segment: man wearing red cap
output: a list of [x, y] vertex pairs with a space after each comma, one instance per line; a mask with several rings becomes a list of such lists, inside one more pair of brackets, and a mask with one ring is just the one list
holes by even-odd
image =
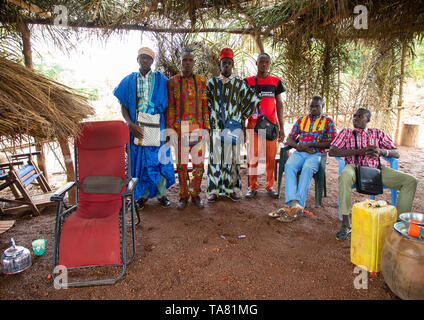
[[223, 48], [220, 53], [220, 68], [221, 72], [220, 76], [208, 80], [207, 85], [207, 91], [208, 105], [210, 116], [210, 152], [208, 167], [207, 182], [208, 202], [215, 202], [221, 196], [226, 196], [235, 201], [241, 200], [240, 158], [240, 147], [243, 143], [244, 138], [239, 129], [246, 119], [250, 117], [260, 100], [253, 90], [249, 87], [243, 79], [232, 76], [232, 71], [234, 64], [234, 52], [229, 48]]

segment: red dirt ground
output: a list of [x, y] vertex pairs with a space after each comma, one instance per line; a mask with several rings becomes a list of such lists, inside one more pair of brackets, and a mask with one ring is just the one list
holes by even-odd
[[[350, 261], [350, 241], [336, 241], [335, 236], [340, 224], [337, 218], [337, 160], [329, 157], [327, 165], [327, 179], [328, 195], [321, 208], [313, 208], [314, 201], [313, 182], [307, 202], [308, 209], [313, 209], [314, 215], [303, 217], [289, 224], [284, 224], [268, 217], [267, 213], [282, 206], [282, 199], [270, 199], [263, 188], [255, 200], [244, 199], [237, 203], [227, 199], [206, 206], [205, 210], [199, 211], [191, 204], [183, 213], [176, 209], [178, 186], [174, 185], [169, 191], [169, 197], [173, 204], [169, 209], [161, 209], [155, 200], [150, 200], [141, 214], [142, 221], [136, 230], [137, 252], [135, 261], [129, 265], [125, 277], [115, 285], [57, 290], [48, 276], [52, 271], [52, 255], [54, 238], [55, 208], [46, 209], [40, 217], [32, 217], [28, 214], [21, 216], [5, 216], [0, 218], [17, 220], [15, 226], [0, 236], [0, 253], [9, 247], [9, 238], [14, 237], [17, 244], [30, 249], [32, 240], [42, 237], [48, 241], [45, 254], [37, 258], [32, 251], [33, 263], [30, 269], [16, 275], [0, 275], [0, 299], [63, 299], [67, 300], [90, 299], [220, 299], [224, 300], [241, 299], [271, 300], [276, 299], [397, 299], [384, 282], [382, 275], [369, 279], [368, 289], [354, 289], [354, 280], [358, 275], [353, 272], [355, 267]], [[421, 149], [401, 147], [400, 170], [414, 174], [420, 181], [414, 203], [413, 211], [424, 212], [423, 200], [424, 156]], [[363, 200], [365, 196], [352, 192], [352, 202]], [[390, 192], [386, 190], [384, 195], [377, 198], [390, 201]], [[246, 188], [246, 170], [242, 170], [244, 190]], [[259, 180], [264, 186], [264, 176]]]

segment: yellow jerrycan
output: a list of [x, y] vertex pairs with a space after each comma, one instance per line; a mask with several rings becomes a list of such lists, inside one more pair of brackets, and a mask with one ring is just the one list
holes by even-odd
[[397, 220], [397, 211], [396, 207], [389, 205], [384, 201], [367, 200], [353, 205], [352, 212], [351, 247], [351, 262], [356, 265], [366, 270], [371, 273], [376, 273], [381, 271], [381, 261], [382, 251], [385, 241], [386, 236], [392, 231], [393, 227]]

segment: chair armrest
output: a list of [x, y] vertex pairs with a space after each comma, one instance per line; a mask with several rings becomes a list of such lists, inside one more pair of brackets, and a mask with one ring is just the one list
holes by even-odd
[[391, 168], [395, 170], [398, 170], [398, 160], [397, 158], [387, 157], [382, 157], [383, 159], [389, 163]]
[[12, 159], [16, 159], [16, 160], [24, 158], [28, 158], [33, 155], [41, 155], [41, 151], [34, 151], [34, 152], [18, 154], [16, 155], [12, 155], [11, 157]]
[[12, 161], [14, 162], [10, 162], [0, 163], [0, 168], [8, 168], [12, 166], [19, 165], [21, 165], [25, 163], [22, 161]]
[[338, 160], [339, 174], [341, 173], [341, 172], [345, 166], [345, 160], [341, 157], [334, 157]]
[[131, 195], [134, 191], [136, 186], [138, 183], [139, 179], [137, 178], [131, 178], [127, 185], [128, 185], [127, 190], [121, 194], [123, 195], [121, 196], [127, 196]]
[[321, 157], [320, 166], [321, 168], [325, 169], [326, 165], [327, 155], [328, 157], [328, 152], [324, 152], [326, 153], [323, 153]]
[[284, 151], [285, 152], [291, 149], [292, 149], [292, 147], [288, 145], [283, 147], [280, 149], [280, 152]]
[[60, 188], [51, 196], [50, 201], [63, 201], [63, 199], [66, 193], [67, 192], [73, 187], [77, 184], [74, 182], [68, 182], [68, 183], [64, 185]]

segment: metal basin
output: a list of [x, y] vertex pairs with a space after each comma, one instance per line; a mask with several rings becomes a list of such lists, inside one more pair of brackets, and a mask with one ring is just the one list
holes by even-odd
[[419, 221], [418, 225], [423, 226], [424, 226], [424, 214], [422, 213], [410, 212], [406, 212], [408, 213], [403, 213], [399, 215], [399, 219], [405, 222], [409, 225], [409, 223], [412, 221], [410, 220], [415, 220]]
[[401, 221], [394, 224], [394, 230], [400, 234], [404, 237], [414, 240], [419, 241], [417, 238], [409, 236], [408, 233], [409, 227], [409, 223]]

